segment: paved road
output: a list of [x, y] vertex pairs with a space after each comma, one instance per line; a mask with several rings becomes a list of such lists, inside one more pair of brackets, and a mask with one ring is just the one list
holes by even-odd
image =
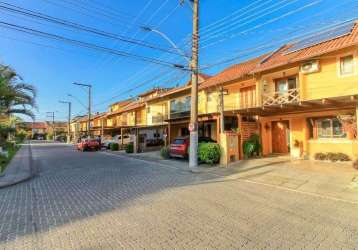
[[192, 174], [182, 170], [156, 165], [152, 163], [120, 156], [114, 156], [93, 152], [82, 153], [74, 151], [72, 147], [44, 145], [33, 147], [35, 162], [40, 172], [38, 177], [26, 183], [0, 190], [0, 249], [169, 249], [303, 249], [356, 249], [358, 245], [358, 205], [315, 197], [235, 180], [226, 180], [210, 174]]

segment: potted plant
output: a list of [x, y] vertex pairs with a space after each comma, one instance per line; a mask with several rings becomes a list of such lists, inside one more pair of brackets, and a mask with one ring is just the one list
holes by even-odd
[[297, 159], [301, 158], [302, 144], [302, 142], [301, 142], [296, 139], [294, 141], [293, 147], [291, 149], [291, 155], [292, 157]]

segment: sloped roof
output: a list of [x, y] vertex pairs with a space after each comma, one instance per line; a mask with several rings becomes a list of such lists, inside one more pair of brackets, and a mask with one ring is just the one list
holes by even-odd
[[25, 124], [24, 124], [27, 128], [38, 129], [47, 129], [47, 124], [44, 122], [25, 122]]
[[260, 62], [267, 55], [263, 55], [261, 56], [253, 59], [237, 64], [231, 66], [225, 69], [219, 73], [213, 76], [209, 79], [201, 84], [199, 88], [201, 89], [206, 88], [217, 85], [234, 80], [239, 79], [248, 75], [251, 74], [252, 70], [254, 70]]
[[326, 41], [292, 52], [288, 51], [294, 44], [288, 44], [283, 46], [275, 52], [263, 60], [256, 69], [253, 70], [253, 73], [260, 72], [282, 66], [287, 64], [305, 60], [341, 49], [343, 49], [358, 44], [358, 27], [357, 20], [354, 24], [352, 31], [348, 34]]

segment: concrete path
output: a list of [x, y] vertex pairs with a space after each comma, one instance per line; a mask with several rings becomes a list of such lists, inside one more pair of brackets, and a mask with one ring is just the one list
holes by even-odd
[[[358, 203], [358, 171], [352, 168], [351, 163], [335, 163], [301, 160], [292, 161], [289, 156], [276, 156], [270, 157], [246, 160], [233, 163], [226, 167], [218, 166], [200, 165], [198, 170], [202, 173], [209, 173], [225, 180], [238, 180], [266, 185], [289, 190], [336, 199], [344, 200], [349, 202]], [[188, 162], [180, 159], [173, 159], [165, 160], [161, 159], [159, 152], [151, 152], [136, 154], [127, 154], [121, 151], [117, 152], [107, 151], [107, 154], [114, 154], [169, 166], [175, 168], [188, 171]]]
[[27, 180], [34, 176], [37, 171], [33, 168], [32, 161], [32, 152], [30, 144], [23, 144], [19, 150], [13, 158], [5, 170], [4, 174], [0, 178], [0, 188], [2, 188], [22, 182]]
[[332, 198], [333, 199], [339, 199], [358, 204], [358, 171], [353, 168], [351, 164], [343, 163], [333, 163], [302, 160], [292, 161], [284, 157], [274, 157], [242, 161], [231, 165], [228, 169], [214, 168], [211, 173], [221, 176], [225, 176], [225, 179], [238, 179], [253, 183], [257, 183], [295, 191], [305, 193]]

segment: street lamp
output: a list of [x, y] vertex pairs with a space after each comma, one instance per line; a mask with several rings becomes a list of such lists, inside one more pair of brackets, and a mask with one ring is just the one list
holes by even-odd
[[70, 142], [70, 131], [71, 115], [71, 102], [67, 101], [58, 101], [63, 104], [67, 104], [68, 106], [68, 125], [67, 140], [68, 145]]
[[92, 85], [88, 84], [84, 84], [75, 82], [72, 83], [75, 85], [76, 85], [88, 88], [88, 126], [87, 124], [88, 137], [90, 137], [90, 131], [91, 127], [90, 123], [91, 119], [91, 91]]
[[189, 64], [191, 63], [191, 59], [185, 54], [185, 52], [180, 49], [167, 35], [160, 31], [147, 26], [141, 26], [141, 29], [146, 32], [151, 32], [155, 33], [159, 35], [169, 43], [174, 49], [178, 51], [181, 56], [183, 56], [188, 63]]

